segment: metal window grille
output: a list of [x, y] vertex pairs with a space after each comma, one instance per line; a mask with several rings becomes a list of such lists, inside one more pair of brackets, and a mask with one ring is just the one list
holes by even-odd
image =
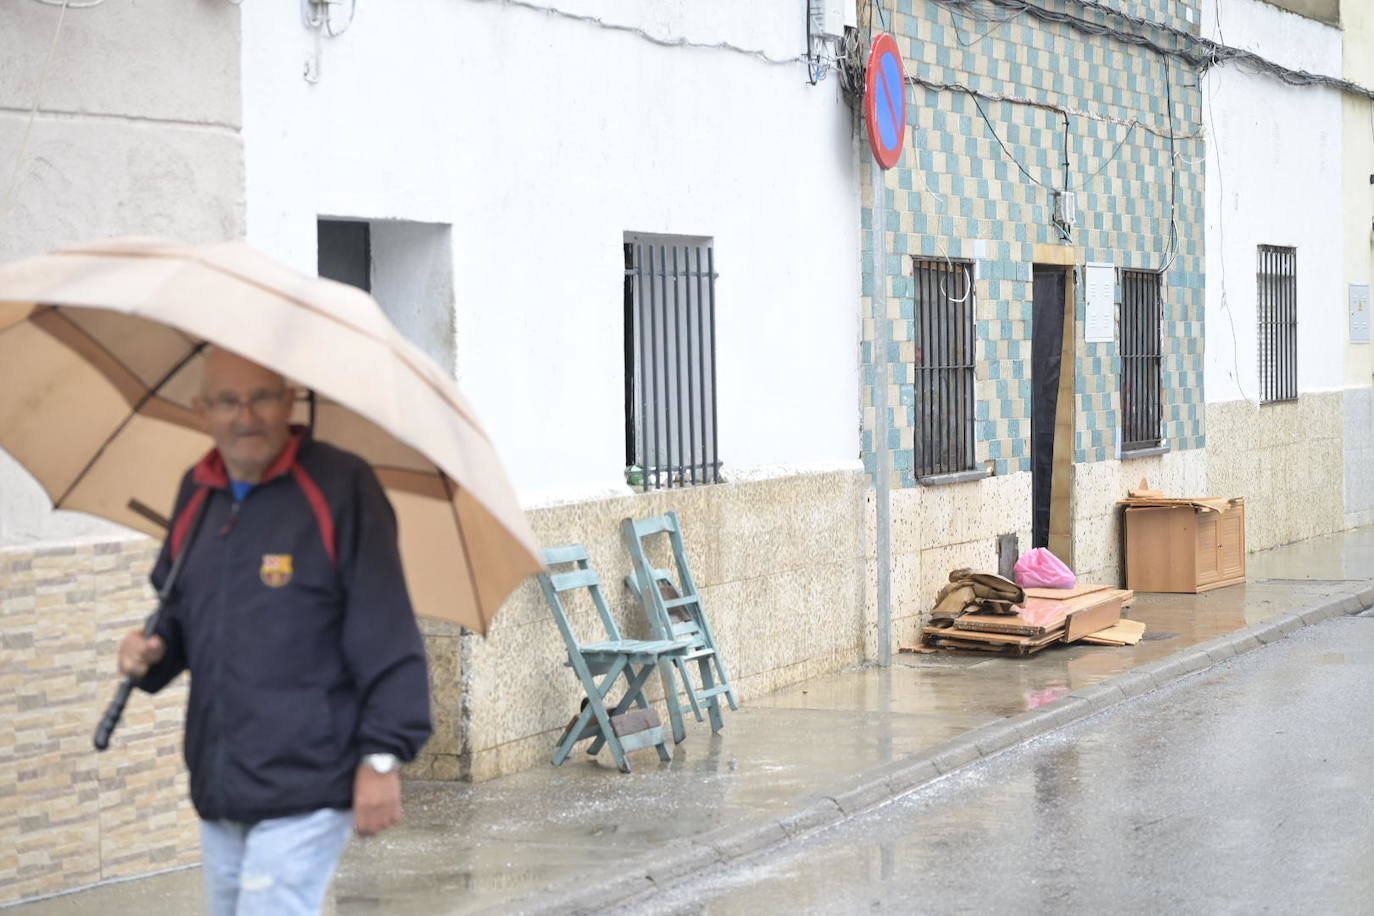
[[917, 478], [970, 470], [975, 467], [974, 390], [975, 345], [974, 300], [971, 284], [971, 262], [914, 258], [915, 423], [914, 438], [914, 462]]
[[1161, 442], [1161, 335], [1162, 317], [1161, 276], [1157, 272], [1124, 270], [1121, 277], [1122, 289], [1120, 348], [1122, 363], [1120, 380], [1122, 411], [1122, 449], [1127, 450], [1155, 447]]
[[1297, 317], [1296, 294], [1296, 248], [1262, 245], [1258, 247], [1257, 306], [1260, 387], [1262, 403], [1269, 403], [1297, 399]]
[[709, 240], [634, 235], [625, 237], [624, 329], [627, 481], [643, 490], [688, 486], [719, 482], [715, 358], [715, 279], [713, 248]]

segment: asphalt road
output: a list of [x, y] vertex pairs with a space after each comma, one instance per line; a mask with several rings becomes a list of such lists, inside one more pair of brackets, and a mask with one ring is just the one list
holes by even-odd
[[872, 913], [999, 914], [1374, 914], [1374, 617], [1334, 619], [961, 771], [829, 830], [816, 832], [744, 865], [709, 873], [622, 911], [658, 914]]

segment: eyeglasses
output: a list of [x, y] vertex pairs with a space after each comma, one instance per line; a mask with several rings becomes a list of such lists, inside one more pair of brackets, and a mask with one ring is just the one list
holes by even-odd
[[287, 393], [284, 389], [274, 391], [256, 391], [245, 401], [232, 394], [222, 394], [209, 399], [205, 402], [208, 411], [221, 418], [236, 416], [243, 407], [248, 407], [252, 413], [260, 414], [282, 403]]

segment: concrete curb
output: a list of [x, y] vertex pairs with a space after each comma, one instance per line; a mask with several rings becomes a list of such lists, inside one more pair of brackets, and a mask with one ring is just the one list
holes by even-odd
[[539, 894], [508, 902], [484, 913], [554, 914], [591, 913], [625, 905], [681, 882], [702, 871], [749, 858], [803, 834], [837, 824], [916, 789], [954, 771], [1230, 659], [1286, 638], [1298, 630], [1336, 617], [1356, 615], [1374, 607], [1373, 585], [1354, 595], [1344, 595], [1239, 629], [1138, 667], [1098, 684], [1081, 688], [1049, 704], [980, 727], [926, 751], [867, 770], [826, 793], [803, 800], [793, 811], [780, 817], [721, 826], [705, 834], [673, 843], [620, 864], [616, 877], [590, 884], [583, 881], [562, 882]]

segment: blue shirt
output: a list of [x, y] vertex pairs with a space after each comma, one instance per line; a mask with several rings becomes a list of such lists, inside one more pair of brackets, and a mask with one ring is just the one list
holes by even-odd
[[231, 479], [230, 484], [235, 502], [242, 502], [247, 495], [256, 485], [255, 483], [247, 482]]

